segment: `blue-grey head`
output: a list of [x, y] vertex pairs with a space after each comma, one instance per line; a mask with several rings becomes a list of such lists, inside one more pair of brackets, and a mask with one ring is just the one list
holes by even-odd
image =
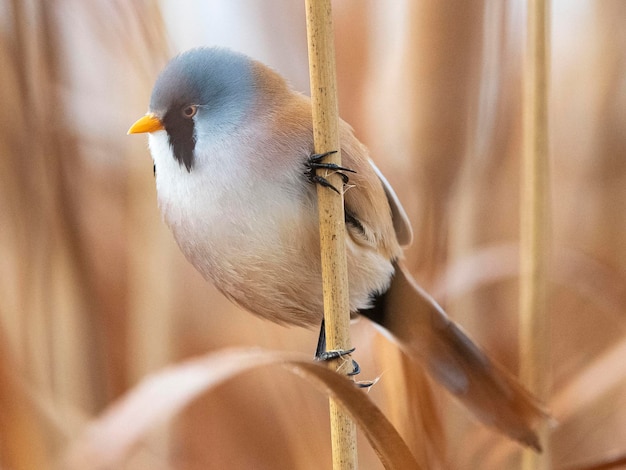
[[128, 133], [152, 132], [159, 129], [165, 129], [173, 152], [174, 158], [189, 171], [194, 167], [196, 144], [199, 136], [209, 133], [214, 135], [230, 133], [239, 125], [248, 113], [254, 101], [254, 88], [253, 61], [245, 55], [223, 48], [205, 48], [190, 49], [172, 59], [158, 77], [152, 92], [148, 114], [135, 123]]

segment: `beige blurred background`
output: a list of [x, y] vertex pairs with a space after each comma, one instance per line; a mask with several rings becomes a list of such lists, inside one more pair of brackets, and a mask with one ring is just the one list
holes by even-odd
[[[149, 373], [188, 357], [230, 346], [255, 346], [313, 354], [317, 332], [282, 328], [256, 318], [231, 305], [185, 262], [158, 213], [150, 159], [145, 138], [125, 135], [129, 125], [146, 111], [153, 80], [171, 55], [197, 45], [223, 45], [245, 52], [280, 70], [299, 91], [308, 92], [304, 2], [294, 0], [160, 1], [0, 0], [0, 469], [53, 468], [87, 423]], [[520, 0], [376, 1], [346, 0], [334, 2], [340, 109], [397, 190], [412, 219], [416, 239], [406, 258], [417, 278], [482, 345], [513, 372], [517, 371], [518, 254], [522, 58], [526, 3]], [[552, 0], [551, 159], [551, 240], [549, 313], [551, 317], [553, 397], [548, 405], [558, 422], [552, 437], [554, 469], [626, 454], [626, 30], [626, 3], [621, 0]], [[275, 371], [253, 373], [210, 392], [145, 439], [123, 468], [133, 469], [318, 469], [331, 467], [326, 399], [300, 380]], [[420, 461], [428, 468], [483, 469], [515, 468], [520, 448], [481, 426], [362, 320], [353, 326], [353, 337], [364, 378], [382, 377], [369, 394], [397, 426]], [[382, 469], [364, 438], [360, 442], [360, 469]]]

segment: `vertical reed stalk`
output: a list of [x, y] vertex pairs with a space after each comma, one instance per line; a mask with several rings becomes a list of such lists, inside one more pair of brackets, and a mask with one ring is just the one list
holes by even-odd
[[[326, 161], [341, 165], [336, 77], [331, 4], [330, 0], [305, 0], [311, 88], [315, 152], [322, 153], [334, 150], [338, 152], [330, 155]], [[326, 337], [328, 350], [345, 350], [350, 349], [348, 280], [345, 247], [345, 230], [343, 196], [318, 185], [318, 199]], [[330, 410], [333, 469], [357, 469], [356, 426], [337, 402], [330, 398]], [[331, 362], [330, 366], [345, 373], [351, 362], [339, 359]], [[330, 183], [337, 188], [342, 188], [342, 181], [339, 175], [332, 173], [326, 176]]]
[[[550, 335], [549, 318], [546, 307], [546, 287], [548, 251], [549, 216], [548, 205], [548, 155], [549, 151], [548, 130], [549, 40], [549, 0], [528, 0], [527, 37], [525, 59], [523, 116], [524, 132], [521, 192], [520, 251], [521, 272], [520, 277], [520, 375], [523, 382], [543, 401], [547, 402], [550, 391]], [[536, 454], [531, 451], [524, 452], [521, 468], [530, 470], [550, 468], [550, 453], [547, 424], [540, 429], [540, 436], [544, 450], [544, 454]]]

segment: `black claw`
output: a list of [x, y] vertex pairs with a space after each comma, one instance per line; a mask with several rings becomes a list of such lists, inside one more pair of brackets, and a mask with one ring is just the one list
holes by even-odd
[[356, 171], [349, 168], [343, 167], [333, 163], [321, 163], [314, 161], [310, 162], [309, 161], [309, 166], [316, 169], [326, 169], [338, 171], [345, 171], [353, 173], [356, 173]]
[[317, 358], [319, 360], [326, 361], [336, 359], [350, 354], [355, 351], [355, 348], [352, 348], [348, 350], [335, 350], [325, 351], [320, 354]]
[[337, 194], [341, 194], [340, 191], [325, 178], [317, 175], [312, 175], [308, 178], [313, 182], [319, 184], [324, 187], [329, 188], [336, 192]]
[[339, 194], [341, 194], [339, 190], [331, 184], [329, 183], [327, 179], [316, 174], [316, 169], [323, 169], [335, 171], [341, 178], [344, 185], [346, 185], [349, 181], [349, 177], [344, 172], [356, 173], [357, 172], [349, 168], [343, 167], [333, 163], [329, 163], [321, 162], [322, 159], [329, 155], [338, 152], [336, 151], [330, 151], [320, 154], [312, 154], [307, 161], [306, 165], [307, 167], [305, 173], [307, 177], [312, 183], [316, 183], [333, 190]]
[[320, 161], [327, 156], [337, 153], [337, 150], [332, 150], [334, 151], [329, 151], [324, 153], [318, 154], [311, 154], [309, 158], [310, 163], [311, 162], [318, 162]]
[[[355, 351], [355, 348], [352, 348], [348, 350], [336, 350], [326, 351], [322, 352], [316, 356], [316, 360], [325, 361], [336, 359], [350, 354]], [[357, 375], [362, 371], [359, 365], [353, 358], [352, 361], [353, 370], [346, 375], [351, 376], [355, 376]]]
[[358, 381], [354, 384], [359, 388], [363, 388], [363, 389], [372, 387], [376, 382], [377, 381]]
[[353, 370], [346, 375], [350, 376], [354, 376], [358, 375], [361, 371], [360, 365], [353, 359], [352, 360]]

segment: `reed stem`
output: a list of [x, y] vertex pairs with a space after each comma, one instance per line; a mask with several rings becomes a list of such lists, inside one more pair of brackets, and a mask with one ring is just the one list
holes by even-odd
[[[331, 4], [330, 0], [305, 0], [306, 11], [315, 152], [320, 154], [330, 151], [338, 151], [327, 157], [326, 161], [341, 165], [335, 59]], [[324, 311], [327, 346], [328, 350], [347, 350], [351, 348], [349, 325], [350, 321], [347, 268], [345, 248], [345, 230], [343, 196], [325, 187], [317, 185], [324, 301]], [[333, 469], [357, 469], [356, 426], [338, 402], [330, 398], [330, 410]], [[329, 363], [331, 367], [344, 374], [351, 370], [351, 361], [340, 358]], [[340, 175], [330, 173], [324, 177], [336, 188], [343, 188], [343, 183]]]
[[[520, 376], [523, 383], [544, 403], [548, 402], [550, 390], [550, 325], [546, 307], [547, 291], [547, 261], [549, 257], [549, 206], [548, 201], [549, 181], [548, 96], [549, 74], [549, 0], [528, 0], [527, 37], [525, 61], [523, 115], [524, 132], [521, 192], [520, 250]], [[542, 424], [539, 434], [544, 451], [542, 455], [525, 450], [522, 462], [523, 470], [550, 469], [550, 453], [547, 424]]]

